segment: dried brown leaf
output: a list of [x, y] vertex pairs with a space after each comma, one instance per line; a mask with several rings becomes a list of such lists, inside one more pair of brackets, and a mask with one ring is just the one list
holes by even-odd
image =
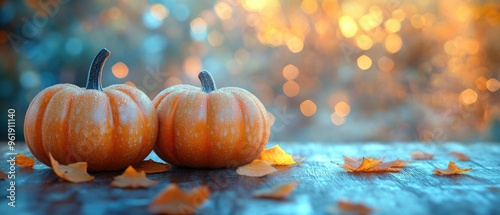
[[452, 151], [451, 153], [450, 151], [450, 155], [457, 157], [460, 161], [468, 161], [471, 159], [468, 156], [460, 152]]
[[153, 173], [158, 173], [165, 172], [171, 169], [171, 165], [170, 164], [157, 162], [150, 159], [148, 160], [142, 161], [139, 163], [132, 166], [138, 171], [138, 172], [143, 171], [148, 174]]
[[210, 196], [210, 192], [208, 187], [204, 186], [200, 186], [195, 188], [189, 192], [185, 192], [175, 184], [172, 184], [166, 188], [159, 194], [154, 198], [148, 207], [149, 212], [157, 214], [191, 214], [195, 213]]
[[112, 184], [113, 187], [128, 188], [145, 188], [156, 184], [158, 182], [149, 179], [146, 177], [146, 173], [143, 171], [137, 171], [131, 166], [129, 166], [124, 172], [122, 175], [114, 177]]
[[469, 171], [473, 169], [471, 168], [460, 169], [454, 162], [450, 161], [448, 166], [447, 169], [435, 169], [434, 172], [437, 175], [452, 175], [464, 173]]
[[283, 199], [290, 195], [298, 184], [297, 182], [293, 182], [291, 183], [281, 184], [269, 189], [265, 189], [257, 191], [253, 193], [253, 197], [258, 198], [264, 198], [279, 199]]
[[85, 162], [80, 162], [67, 165], [63, 165], [59, 164], [59, 162], [54, 159], [50, 153], [49, 155], [50, 159], [52, 168], [57, 175], [62, 178], [68, 181], [75, 183], [86, 182], [90, 181], [94, 179], [94, 176], [89, 175], [87, 172], [87, 163]]
[[253, 177], [261, 177], [266, 175], [271, 174], [277, 171], [277, 169], [272, 166], [269, 162], [261, 160], [254, 160], [254, 161], [250, 163], [243, 166], [238, 167], [236, 171], [237, 174], [239, 175]]
[[368, 207], [363, 204], [359, 204], [353, 203], [343, 200], [339, 200], [337, 204], [338, 209], [339, 209], [344, 212], [347, 212], [360, 215], [367, 215], [371, 213], [372, 211], [372, 209]]
[[401, 168], [405, 166], [407, 163], [398, 159], [393, 161], [387, 162], [383, 162], [383, 159], [365, 158], [364, 156], [361, 163], [356, 159], [350, 158], [343, 155], [344, 164], [338, 166], [352, 172], [399, 172]]
[[421, 151], [416, 151], [411, 153], [411, 158], [417, 160], [426, 160], [433, 159], [434, 155], [432, 154], [425, 153]]
[[26, 155], [22, 154], [18, 154], [15, 159], [16, 166], [17, 165], [23, 167], [33, 167], [35, 165], [35, 161], [34, 158], [28, 157]]

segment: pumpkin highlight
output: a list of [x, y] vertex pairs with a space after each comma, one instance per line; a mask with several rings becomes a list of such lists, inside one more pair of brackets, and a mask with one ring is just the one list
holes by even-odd
[[90, 68], [86, 88], [81, 88], [71, 84], [58, 84], [41, 91], [31, 102], [26, 114], [24, 126], [24, 133], [26, 142], [33, 155], [44, 164], [50, 166], [49, 152], [57, 160], [63, 164], [68, 164], [78, 162], [88, 162], [88, 171], [111, 171], [123, 169], [130, 165], [140, 162], [151, 152], [157, 139], [158, 125], [156, 112], [150, 99], [141, 91], [136, 88], [123, 84], [113, 85], [103, 89], [101, 79], [103, 66], [110, 53], [107, 49], [102, 49], [95, 58]]
[[157, 95], [153, 102], [158, 114], [159, 128], [158, 140], [154, 150], [158, 156], [167, 162], [177, 166], [196, 168], [226, 168], [235, 167], [247, 164], [259, 157], [269, 138], [270, 132], [270, 126], [266, 109], [260, 101], [251, 93], [241, 88], [231, 87], [217, 89], [212, 77], [207, 71], [202, 71], [198, 76], [202, 85], [201, 89], [190, 85], [175, 85], [164, 90]]

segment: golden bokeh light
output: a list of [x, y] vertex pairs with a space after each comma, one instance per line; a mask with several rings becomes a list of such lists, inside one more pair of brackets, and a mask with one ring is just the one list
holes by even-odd
[[227, 20], [231, 19], [233, 13], [233, 9], [232, 8], [228, 3], [224, 2], [220, 1], [222, 2], [218, 2], [214, 7], [214, 11], [218, 17], [222, 20]]
[[301, 4], [301, 8], [304, 13], [309, 14], [313, 14], [317, 11], [318, 7], [318, 3], [317, 0], [303, 0]]
[[463, 104], [468, 105], [472, 104], [476, 102], [478, 98], [478, 94], [473, 90], [471, 89], [467, 89], [461, 92], [459, 97]]
[[292, 64], [288, 64], [283, 68], [282, 73], [285, 79], [289, 80], [293, 80], [298, 77], [299, 73], [299, 69], [295, 66]]
[[383, 56], [377, 61], [379, 69], [384, 72], [388, 72], [392, 71], [395, 65], [394, 61], [390, 58], [386, 56]]
[[396, 33], [401, 29], [401, 25], [399, 21], [393, 18], [389, 19], [384, 23], [384, 25], [385, 29], [390, 33]]
[[403, 44], [403, 42], [401, 38], [398, 34], [390, 34], [386, 37], [385, 42], [385, 46], [386, 50], [390, 53], [394, 53], [398, 52], [401, 48]]
[[224, 42], [224, 35], [217, 31], [218, 30], [213, 30], [208, 34], [207, 39], [210, 45], [214, 47], [216, 47], [221, 46]]
[[497, 79], [493, 78], [489, 79], [486, 83], [486, 86], [489, 91], [494, 92], [495, 92], [500, 89], [500, 83]]
[[308, 117], [314, 115], [316, 113], [316, 109], [317, 109], [316, 105], [313, 101], [309, 100], [305, 100], [300, 104], [300, 108], [301, 112], [303, 115]]
[[338, 112], [335, 112], [331, 114], [330, 118], [333, 124], [337, 126], [339, 126], [345, 123], [345, 117], [340, 116], [336, 113]]
[[363, 50], [367, 50], [371, 48], [373, 45], [373, 40], [367, 35], [363, 35], [365, 34], [361, 35], [356, 38], [356, 42], [359, 48]]
[[352, 17], [348, 16], [343, 16], [338, 20], [341, 32], [346, 38], [351, 38], [355, 36], [358, 31], [358, 27], [356, 23]]
[[124, 78], [128, 75], [129, 69], [127, 65], [125, 63], [121, 62], [116, 62], [112, 67], [112, 72], [114, 76], [120, 79]]
[[286, 41], [287, 46], [292, 53], [298, 53], [302, 51], [303, 49], [303, 41], [297, 37], [293, 37]]
[[168, 87], [180, 84], [182, 84], [182, 80], [176, 77], [169, 77], [166, 81], [165, 83], [165, 87]]
[[336, 114], [341, 117], [346, 117], [350, 112], [350, 105], [343, 101], [336, 104], [334, 109]]
[[360, 55], [362, 56], [358, 57], [357, 62], [358, 67], [362, 70], [366, 70], [370, 68], [372, 66], [372, 62], [371, 58], [365, 55]]
[[166, 18], [167, 17], [169, 12], [167, 8], [161, 4], [156, 4], [152, 6], [151, 6], [150, 10], [151, 14], [154, 18], [158, 20], [162, 20]]
[[283, 86], [283, 91], [286, 96], [290, 97], [294, 97], [298, 95], [300, 91], [300, 86], [297, 82], [293, 81], [287, 81]]
[[190, 24], [191, 30], [195, 33], [200, 34], [206, 31], [207, 27], [207, 25], [206, 21], [199, 17], [194, 19], [193, 19]]
[[188, 56], [184, 61], [184, 71], [191, 79], [192, 80], [196, 80], [198, 79], [198, 75], [199, 73], [202, 69], [201, 61], [199, 57], [195, 56]]
[[476, 87], [481, 90], [488, 90], [487, 85], [487, 83], [488, 79], [484, 77], [480, 76], [482, 77], [480, 77], [477, 79], [476, 80]]

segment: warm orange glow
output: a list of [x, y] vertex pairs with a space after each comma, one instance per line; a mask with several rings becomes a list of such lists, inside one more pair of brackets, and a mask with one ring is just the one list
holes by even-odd
[[400, 22], [397, 20], [393, 18], [389, 19], [388, 19], [384, 24], [385, 29], [390, 33], [396, 33], [400, 30], [401, 26]]
[[182, 80], [176, 77], [169, 77], [166, 82], [166, 84], [165, 82], [166, 87], [174, 86], [175, 85], [182, 84]]
[[342, 101], [342, 102], [337, 103], [335, 106], [335, 112], [338, 116], [342, 117], [346, 117], [350, 112], [350, 107], [347, 103]]
[[294, 81], [287, 81], [283, 86], [283, 92], [289, 97], [293, 97], [297, 96], [300, 91], [300, 87], [299, 84]]
[[119, 8], [115, 7], [112, 7], [108, 10], [108, 14], [111, 19], [118, 19], [120, 16], [122, 12]]
[[312, 14], [316, 12], [318, 8], [318, 4], [317, 0], [303, 0], [301, 4], [301, 9], [307, 14]]
[[486, 86], [489, 91], [494, 92], [495, 92], [500, 89], [500, 83], [497, 79], [493, 78], [489, 79], [486, 83]]
[[360, 56], [357, 60], [357, 63], [358, 67], [362, 70], [366, 70], [370, 68], [372, 65], [372, 60], [370, 59], [371, 58], [365, 55]]
[[390, 53], [394, 53], [398, 52], [401, 48], [403, 43], [401, 37], [397, 34], [392, 34], [388, 35], [385, 41], [385, 46], [386, 50]]
[[228, 3], [224, 2], [219, 2], [214, 6], [214, 10], [217, 16], [222, 20], [227, 20], [231, 19], [233, 12], [232, 8]]
[[359, 48], [363, 50], [367, 50], [371, 48], [373, 45], [373, 41], [369, 36], [365, 35], [360, 35], [360, 36], [356, 38], [356, 42]]
[[293, 80], [298, 77], [299, 73], [299, 71], [297, 67], [292, 64], [288, 64], [283, 68], [282, 73], [285, 79], [289, 80]]
[[341, 16], [339, 20], [339, 24], [341, 32], [346, 38], [351, 38], [355, 36], [358, 30], [358, 27], [356, 23], [352, 17], [348, 16]]
[[292, 53], [299, 53], [303, 48], [303, 41], [300, 39], [296, 37], [292, 37], [291, 39], [287, 40], [287, 46]]
[[487, 87], [487, 83], [488, 79], [484, 77], [478, 77], [480, 78], [476, 79], [476, 87], [481, 90], [485, 90], [489, 89]]
[[128, 75], [129, 69], [126, 64], [122, 62], [118, 62], [112, 66], [112, 72], [114, 76], [121, 79], [126, 77]]
[[306, 116], [311, 116], [315, 114], [317, 108], [315, 103], [313, 101], [309, 100], [304, 100], [300, 105], [300, 109], [303, 115]]
[[128, 85], [134, 87], [136, 87], [136, 85], [131, 81], [127, 81], [123, 84]]
[[334, 125], [339, 126], [345, 123], [345, 118], [340, 116], [339, 116], [336, 112], [331, 114], [331, 120]]
[[381, 71], [385, 72], [389, 72], [393, 70], [395, 64], [393, 60], [391, 58], [384, 56], [378, 60], [378, 66]]
[[262, 9], [266, 6], [266, 0], [244, 0], [243, 2], [243, 6], [246, 10], [251, 11], [258, 11]]
[[152, 6], [151, 6], [150, 10], [151, 14], [154, 18], [158, 20], [162, 20], [166, 18], [167, 17], [169, 12], [167, 8], [166, 8], [161, 4], [156, 4]]
[[474, 90], [470, 89], [467, 89], [462, 92], [461, 91], [460, 98], [461, 100], [464, 104], [469, 105], [475, 103], [477, 101], [478, 95]]
[[221, 46], [224, 42], [224, 38], [223, 34], [222, 34], [215, 30], [214, 30], [210, 32], [207, 37], [208, 41], [211, 46], [216, 47]]
[[195, 56], [189, 56], [191, 57], [187, 57], [184, 62], [184, 72], [193, 80], [198, 80], [198, 75], [201, 70], [202, 70], [201, 61], [199, 57]]

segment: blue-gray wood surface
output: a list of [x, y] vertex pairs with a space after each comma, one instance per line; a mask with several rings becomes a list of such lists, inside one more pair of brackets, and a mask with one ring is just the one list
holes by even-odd
[[[355, 143], [351, 144], [287, 143], [279, 143], [288, 152], [306, 157], [305, 162], [297, 166], [281, 168], [276, 173], [260, 178], [254, 178], [236, 175], [235, 169], [206, 170], [175, 168], [167, 172], [147, 175], [150, 179], [159, 180], [158, 184], [147, 189], [120, 189], [109, 186], [114, 177], [122, 172], [92, 173], [96, 179], [89, 183], [75, 184], [66, 182], [56, 176], [50, 168], [39, 163], [33, 169], [29, 168], [18, 169], [16, 175], [16, 208], [7, 207], [7, 197], [8, 180], [0, 181], [1, 194], [0, 203], [0, 214], [147, 214], [146, 208], [152, 198], [170, 183], [178, 183], [183, 189], [190, 189], [199, 185], [209, 185], [212, 195], [197, 213], [206, 214], [342, 214], [336, 208], [336, 201], [346, 200], [356, 203], [362, 203], [372, 208], [374, 214], [500, 214], [500, 144], [490, 143], [471, 143], [467, 144], [453, 143], [428, 144], [424, 143]], [[410, 160], [410, 153], [419, 150], [435, 154], [434, 160], [412, 161], [398, 173], [349, 173], [335, 165], [342, 162], [342, 155], [357, 157], [367, 156], [384, 157], [387, 161], [398, 158]], [[286, 200], [253, 199], [250, 194], [256, 190], [288, 182], [299, 182], [298, 187]], [[460, 167], [473, 167], [472, 171], [465, 174], [450, 177], [433, 175], [433, 168], [446, 168], [449, 161], [453, 161]], [[0, 164], [0, 168], [6, 173], [8, 168], [6, 143], [2, 143], [3, 160]], [[471, 157], [471, 161], [460, 161], [448, 153], [451, 151], [463, 152]], [[16, 152], [31, 155], [25, 145], [18, 145]], [[153, 153], [150, 158], [160, 161]]]

